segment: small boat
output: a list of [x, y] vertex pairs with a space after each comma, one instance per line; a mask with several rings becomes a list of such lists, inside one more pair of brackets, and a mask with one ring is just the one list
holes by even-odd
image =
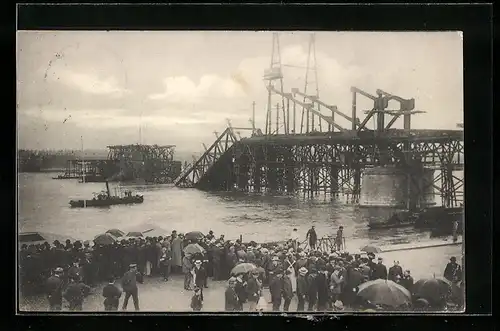
[[56, 177], [52, 177], [52, 179], [75, 179], [80, 178], [76, 175], [62, 174], [64, 175], [59, 175]]
[[108, 181], [106, 181], [106, 186], [107, 190], [95, 195], [93, 199], [89, 200], [70, 200], [69, 205], [74, 208], [93, 207], [105, 207], [113, 205], [128, 204], [138, 204], [143, 203], [144, 199], [143, 195], [133, 195], [130, 190], [125, 191], [122, 196], [112, 196], [110, 193]]

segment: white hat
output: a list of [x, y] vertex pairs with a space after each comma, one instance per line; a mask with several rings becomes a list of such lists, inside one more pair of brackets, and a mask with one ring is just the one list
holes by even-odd
[[64, 270], [60, 267], [56, 267], [58, 268], [55, 268], [54, 272], [57, 273], [62, 273], [63, 271]]
[[203, 263], [199, 260], [197, 260], [193, 263], [198, 264], [200, 264]]
[[305, 267], [301, 267], [298, 271], [300, 272], [298, 273], [304, 275], [307, 274], [308, 271]]
[[342, 301], [337, 300], [336, 302], [335, 300], [334, 307], [337, 309], [342, 309], [344, 308], [343, 303]]
[[277, 256], [273, 256], [272, 259], [272, 261], [279, 261], [279, 258]]

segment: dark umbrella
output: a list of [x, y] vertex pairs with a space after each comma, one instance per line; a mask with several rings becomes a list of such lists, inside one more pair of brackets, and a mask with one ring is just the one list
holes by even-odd
[[111, 229], [105, 232], [108, 233], [112, 235], [117, 238], [119, 237], [123, 237], [125, 234], [124, 232], [118, 229]]
[[205, 251], [205, 249], [198, 244], [189, 244], [183, 250], [185, 254], [190, 255], [196, 254], [199, 253], [203, 254]]
[[110, 245], [116, 242], [117, 239], [112, 235], [108, 233], [104, 233], [104, 234], [97, 235], [94, 239], [94, 241], [95, 245]]
[[369, 281], [360, 285], [359, 286], [357, 295], [374, 304], [393, 307], [399, 307], [405, 304], [409, 304], [411, 301], [411, 295], [409, 291], [402, 286], [390, 280], [376, 279], [378, 280]]
[[254, 264], [250, 263], [241, 263], [237, 265], [231, 270], [231, 275], [245, 274], [257, 268], [256, 267]]
[[381, 253], [382, 251], [379, 247], [368, 245], [360, 249], [360, 251], [362, 251], [368, 253]]
[[451, 286], [450, 282], [444, 279], [440, 278], [431, 278], [429, 279], [420, 279], [413, 285], [412, 290], [416, 299], [420, 298], [424, 299], [433, 304], [437, 304], [445, 302], [451, 291]]
[[185, 235], [185, 239], [190, 240], [199, 240], [203, 238], [204, 238], [204, 234], [201, 232], [197, 231], [193, 231], [191, 232], [190, 232]]
[[143, 234], [140, 232], [130, 232], [125, 236], [129, 237], [133, 237], [131, 238], [138, 237], [143, 237]]

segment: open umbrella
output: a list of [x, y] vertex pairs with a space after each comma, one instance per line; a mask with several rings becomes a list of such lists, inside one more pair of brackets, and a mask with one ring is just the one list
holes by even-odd
[[169, 235], [170, 231], [165, 230], [157, 227], [153, 228], [151, 228], [142, 232], [143, 236], [150, 237], [165, 237]]
[[118, 229], [111, 229], [105, 232], [108, 233], [112, 235], [117, 238], [120, 237], [124, 236], [125, 234], [124, 232]]
[[245, 274], [257, 268], [256, 267], [254, 264], [250, 263], [241, 263], [237, 265], [231, 270], [231, 275]]
[[429, 303], [434, 304], [444, 303], [451, 293], [451, 286], [450, 282], [442, 278], [432, 278], [428, 279], [420, 279], [413, 285], [412, 290], [415, 298], [421, 298], [427, 300]]
[[197, 231], [191, 231], [193, 232], [189, 232], [185, 235], [185, 239], [190, 240], [199, 240], [203, 238], [204, 236], [205, 235], [201, 232]]
[[201, 246], [198, 244], [189, 244], [183, 250], [185, 254], [190, 255], [196, 254], [199, 253], [204, 253], [205, 251], [205, 249]]
[[108, 233], [104, 233], [104, 234], [97, 235], [94, 239], [94, 244], [97, 245], [110, 245], [116, 242], [117, 240], [114, 236]]
[[398, 307], [411, 302], [411, 294], [406, 288], [390, 280], [379, 279], [370, 281], [359, 285], [357, 295], [374, 304], [393, 307]]
[[368, 245], [360, 249], [360, 251], [362, 251], [368, 253], [381, 253], [382, 251], [379, 247]]
[[130, 232], [125, 236], [130, 237], [143, 237], [143, 234], [141, 232], [137, 232], [133, 231], [135, 232]]

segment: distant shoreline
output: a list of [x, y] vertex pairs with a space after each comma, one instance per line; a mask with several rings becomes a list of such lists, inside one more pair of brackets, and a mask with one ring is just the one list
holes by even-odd
[[47, 169], [42, 169], [35, 171], [18, 171], [18, 173], [52, 173], [59, 172], [63, 172], [66, 170], [63, 168], [51, 168]]

